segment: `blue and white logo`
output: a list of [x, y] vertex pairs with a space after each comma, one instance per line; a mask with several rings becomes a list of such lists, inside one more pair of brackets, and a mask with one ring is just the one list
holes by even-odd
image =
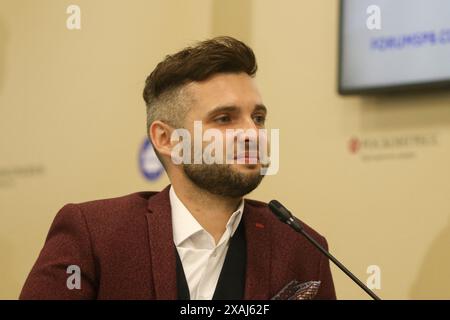
[[146, 138], [140, 150], [139, 157], [139, 164], [140, 170], [144, 177], [150, 181], [154, 181], [158, 179], [164, 171], [164, 169], [161, 163], [157, 157], [152, 145], [147, 138]]

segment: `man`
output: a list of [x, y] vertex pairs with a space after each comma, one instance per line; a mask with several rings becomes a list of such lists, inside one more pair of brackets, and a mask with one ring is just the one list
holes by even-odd
[[[265, 203], [242, 198], [255, 189], [263, 179], [261, 158], [250, 147], [250, 138], [244, 135], [244, 153], [235, 147], [230, 150], [234, 163], [176, 162], [174, 132], [182, 128], [195, 136], [195, 121], [200, 121], [203, 130], [214, 129], [224, 137], [229, 129], [256, 130], [264, 128], [267, 111], [254, 81], [257, 65], [253, 51], [243, 43], [230, 37], [218, 37], [198, 44], [166, 57], [147, 78], [143, 96], [147, 106], [147, 123], [148, 135], [156, 153], [165, 168], [171, 184], [160, 192], [140, 192], [117, 198], [65, 205], [57, 215], [51, 227], [43, 249], [24, 286], [20, 298], [25, 299], [271, 299], [291, 281], [321, 281], [315, 299], [335, 299], [335, 292], [328, 260], [301, 236], [276, 219]], [[327, 244], [323, 237], [305, 225], [310, 234], [326, 248]], [[192, 147], [192, 155], [184, 149], [183, 159], [192, 160], [197, 152]], [[77, 271], [80, 276], [77, 284]]]

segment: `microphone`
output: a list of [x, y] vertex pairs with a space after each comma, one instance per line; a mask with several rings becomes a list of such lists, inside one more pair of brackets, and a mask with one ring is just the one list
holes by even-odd
[[341, 263], [314, 239], [305, 231], [299, 219], [293, 216], [292, 213], [279, 202], [277, 200], [273, 200], [268, 203], [269, 208], [277, 217], [281, 221], [289, 225], [296, 231], [301, 234], [338, 267], [349, 277], [361, 288], [370, 296], [375, 300], [382, 300], [363, 283]]

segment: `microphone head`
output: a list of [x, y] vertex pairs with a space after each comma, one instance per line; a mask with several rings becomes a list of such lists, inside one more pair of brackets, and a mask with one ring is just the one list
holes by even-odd
[[303, 228], [303, 227], [301, 223], [297, 218], [292, 215], [292, 213], [279, 202], [277, 200], [273, 200], [268, 203], [269, 210], [270, 209], [278, 218], [278, 219], [284, 223], [288, 224], [290, 226], [298, 232], [302, 232]]
[[287, 209], [279, 202], [277, 200], [273, 200], [268, 203], [269, 210], [270, 209], [278, 218], [278, 219], [285, 223], [291, 218], [293, 217], [292, 213]]

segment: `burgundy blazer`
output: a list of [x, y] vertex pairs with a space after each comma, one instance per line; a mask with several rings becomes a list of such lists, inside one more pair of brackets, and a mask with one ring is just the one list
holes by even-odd
[[[171, 220], [171, 210], [168, 185], [162, 192], [140, 192], [116, 198], [91, 201], [79, 204], [67, 204], [57, 214], [52, 224], [43, 248], [22, 289], [20, 299], [177, 299], [176, 263]], [[279, 221], [271, 212], [265, 203], [251, 200], [245, 200], [243, 216], [247, 247], [247, 259], [245, 289], [244, 299], [270, 299], [292, 280], [303, 282], [313, 280], [321, 280], [321, 285], [316, 298], [321, 299], [335, 299], [336, 297], [328, 260], [304, 238]], [[81, 288], [69, 290], [65, 282], [72, 275], [66, 271], [69, 265], [78, 265], [81, 271]], [[304, 224], [305, 229], [321, 244], [327, 248], [326, 239]]]

